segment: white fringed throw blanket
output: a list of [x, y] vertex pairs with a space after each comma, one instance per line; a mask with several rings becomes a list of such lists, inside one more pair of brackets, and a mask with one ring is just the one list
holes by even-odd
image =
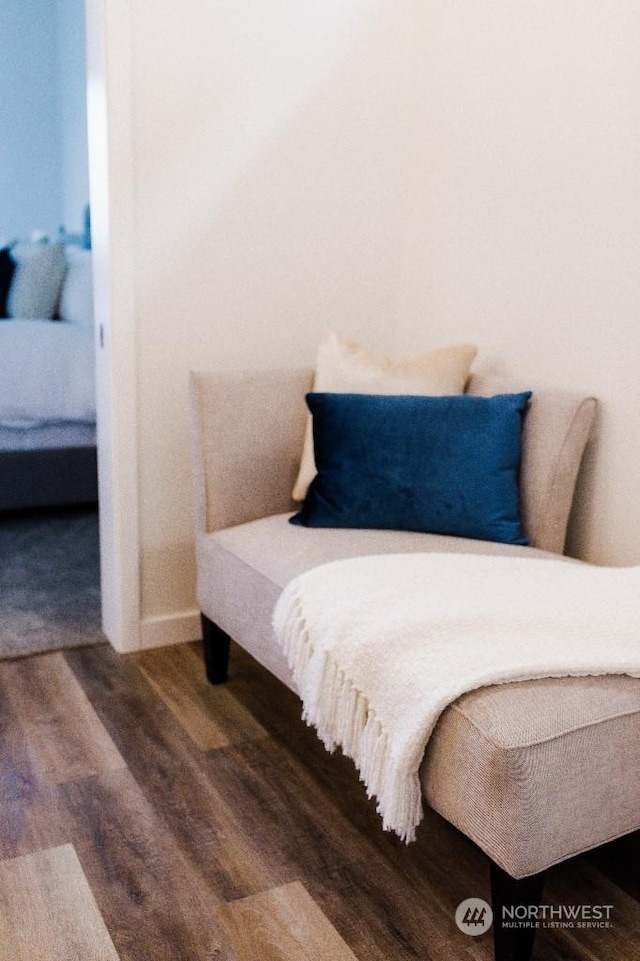
[[463, 693], [487, 685], [544, 677], [626, 673], [640, 677], [640, 568], [604, 568], [544, 559], [456, 554], [402, 554], [349, 559], [322, 565], [296, 578], [286, 587], [274, 611], [274, 626], [303, 702], [303, 718], [313, 726], [329, 751], [338, 746], [355, 762], [370, 797], [376, 797], [384, 829], [394, 831], [409, 843], [423, 814], [418, 772], [429, 738], [442, 711]]

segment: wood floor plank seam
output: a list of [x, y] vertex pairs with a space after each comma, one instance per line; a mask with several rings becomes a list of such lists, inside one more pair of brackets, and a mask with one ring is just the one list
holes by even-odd
[[0, 961], [80, 961], [121, 961], [117, 953], [73, 846], [68, 844], [0, 863]]
[[224, 905], [216, 910], [216, 917], [222, 924], [239, 961], [329, 961], [358, 961], [356, 956], [326, 917], [300, 881], [295, 881], [288, 885]]
[[266, 737], [267, 733], [225, 686], [211, 687], [202, 675], [201, 660], [189, 647], [174, 648], [170, 647], [144, 653], [136, 658], [140, 671], [201, 750], [212, 750], [245, 740], [254, 740]]
[[82, 778], [101, 771], [125, 767], [125, 762], [97, 715], [89, 699], [66, 662], [61, 652], [25, 660], [2, 663], [4, 687], [15, 714], [19, 718], [37, 781], [42, 784], [62, 783], [68, 780]]

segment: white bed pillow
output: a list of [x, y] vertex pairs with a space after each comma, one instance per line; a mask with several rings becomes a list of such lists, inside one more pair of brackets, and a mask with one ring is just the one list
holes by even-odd
[[63, 282], [58, 313], [61, 320], [84, 326], [93, 326], [94, 317], [92, 268], [92, 258], [90, 250], [67, 247], [67, 267]]
[[9, 317], [19, 319], [52, 319], [57, 310], [65, 268], [64, 250], [60, 243], [39, 243], [19, 243], [12, 248], [11, 255], [17, 263], [7, 299], [7, 313]]
[[[472, 363], [478, 351], [475, 345], [458, 345], [437, 349], [419, 356], [396, 362], [352, 342], [342, 339], [334, 332], [330, 332], [318, 351], [313, 388], [314, 392], [396, 395], [430, 395], [435, 396], [456, 395], [464, 392]], [[292, 493], [293, 500], [302, 501], [306, 496], [309, 485], [316, 474], [311, 416], [307, 424], [299, 474]]]

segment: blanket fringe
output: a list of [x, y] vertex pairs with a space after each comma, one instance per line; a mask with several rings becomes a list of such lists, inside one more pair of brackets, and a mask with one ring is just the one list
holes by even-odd
[[[415, 829], [422, 818], [422, 799], [418, 771], [412, 772], [411, 778], [393, 755], [389, 739], [365, 696], [351, 681], [327, 651], [315, 652], [298, 597], [294, 597], [285, 618], [279, 620], [277, 615], [284, 607], [277, 609], [274, 625], [279, 635], [283, 651], [304, 705], [302, 717], [307, 724], [315, 728], [326, 749], [332, 753], [337, 746], [355, 763], [369, 798], [376, 798], [378, 812], [382, 817], [384, 830], [395, 831], [406, 844], [415, 840]], [[316, 654], [319, 661], [314, 670], [308, 670]]]

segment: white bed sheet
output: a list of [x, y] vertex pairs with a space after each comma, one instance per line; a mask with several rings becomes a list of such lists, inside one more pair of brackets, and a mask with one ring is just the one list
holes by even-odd
[[45, 320], [0, 320], [0, 427], [13, 428], [33, 428], [62, 422], [93, 424], [96, 416], [95, 386], [94, 329], [70, 323]]

